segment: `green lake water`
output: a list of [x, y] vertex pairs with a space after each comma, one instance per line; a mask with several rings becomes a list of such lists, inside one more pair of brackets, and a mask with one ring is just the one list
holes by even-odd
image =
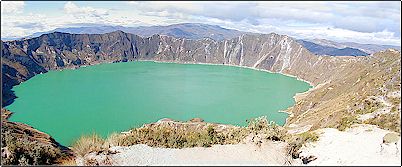
[[51, 71], [47, 73], [38, 75], [13, 88], [18, 98], [7, 108], [14, 113], [9, 120], [25, 123], [51, 135], [57, 141], [64, 145], [68, 146], [81, 135], [95, 132], [105, 137], [113, 132], [127, 131], [131, 128], [140, 126], [146, 123], [151, 123], [163, 118], [170, 118], [184, 121], [197, 117], [201, 118], [208, 122], [224, 123], [243, 126], [247, 124], [246, 119], [255, 118], [263, 115], [283, 126], [288, 115], [278, 111], [286, 109], [294, 104], [293, 96], [297, 93], [307, 91], [311, 86], [307, 83], [284, 75], [236, 67], [216, 65], [184, 64], [145, 62], [127, 62], [125, 63], [103, 64], [73, 70]]

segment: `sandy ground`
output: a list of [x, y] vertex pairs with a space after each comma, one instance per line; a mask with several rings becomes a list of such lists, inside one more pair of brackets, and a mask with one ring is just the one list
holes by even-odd
[[401, 139], [399, 136], [399, 141], [396, 143], [383, 144], [383, 137], [390, 131], [383, 130], [371, 125], [355, 125], [354, 127], [344, 132], [342, 132], [332, 128], [321, 129], [316, 132], [321, 133], [319, 140], [315, 143], [311, 143], [302, 148], [301, 156], [306, 156], [313, 155], [318, 158], [307, 165], [394, 165], [401, 166]]
[[[160, 165], [238, 165], [287, 165], [301, 162], [285, 158], [285, 151], [286, 143], [280, 142], [270, 142], [264, 142], [260, 147], [252, 143], [246, 143], [231, 145], [214, 145], [211, 147], [206, 148], [202, 147], [177, 149], [165, 148], [155, 148], [140, 144], [127, 147], [122, 147], [118, 146], [110, 148], [111, 151], [117, 151], [117, 154], [101, 155], [89, 155], [87, 158], [93, 157], [101, 166], [107, 157], [105, 165]], [[78, 165], [83, 165], [81, 160], [78, 160]]]

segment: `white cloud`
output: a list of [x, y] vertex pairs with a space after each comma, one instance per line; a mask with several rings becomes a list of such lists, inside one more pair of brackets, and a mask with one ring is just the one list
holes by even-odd
[[313, 27], [308, 29], [292, 30], [294, 32], [288, 31], [295, 36], [299, 36], [300, 37], [313, 39], [314, 38], [324, 38], [342, 42], [352, 42], [363, 43], [380, 44], [384, 44], [401, 45], [401, 42], [399, 38], [394, 36], [394, 33], [386, 30], [379, 32], [374, 32], [370, 33], [353, 31], [344, 29], [327, 27], [319, 27], [313, 28]]
[[[400, 31], [400, 7], [394, 7], [389, 10], [390, 5], [378, 5], [384, 3], [344, 2], [252, 2], [248, 3], [244, 2], [192, 2], [192, 4], [176, 2], [142, 2], [136, 3], [133, 7], [150, 15], [165, 17], [184, 16], [200, 17], [200, 16], [220, 19], [224, 20], [237, 21], [247, 20], [255, 25], [258, 24], [265, 24], [261, 19], [275, 19], [284, 22], [294, 21], [308, 23], [316, 23], [339, 27], [340, 28], [364, 32], [377, 32], [385, 30], [387, 28], [393, 31]], [[396, 3], [395, 5], [400, 6], [400, 4]]]
[[[95, 24], [102, 24], [128, 26], [164, 25], [187, 22], [219, 25], [225, 28], [233, 28], [238, 30], [265, 33], [275, 32], [281, 34], [286, 34], [298, 38], [326, 38], [332, 40], [349, 40], [355, 42], [400, 45], [401, 10], [399, 2], [281, 2], [277, 1], [271, 2], [210, 2], [206, 1], [192, 2], [135, 2], [97, 2], [96, 8], [89, 2], [82, 3], [74, 2], [66, 2], [62, 7], [64, 12], [51, 15], [38, 12], [30, 15], [27, 6], [23, 14], [9, 13], [2, 19], [2, 36], [25, 36], [40, 31], [48, 31], [60, 27], [64, 27]], [[23, 6], [18, 10], [14, 7], [13, 11], [23, 11]], [[38, 15], [45, 15], [45, 17], [34, 17]], [[2, 15], [4, 5], [2, 1]]]
[[[131, 2], [133, 9], [141, 11], [147, 15], [170, 19], [175, 19], [176, 23], [183, 22], [198, 22], [216, 24], [229, 28], [233, 28], [245, 31], [249, 31], [265, 33], [273, 32], [291, 35], [298, 38], [307, 38], [311, 37], [322, 38], [329, 38], [333, 40], [350, 40], [357, 42], [400, 45], [400, 29], [401, 25], [400, 2], [280, 2], [277, 1], [273, 2], [188, 2], [184, 3], [180, 2]], [[308, 26], [299, 26], [301, 25], [310, 25]]]
[[64, 6], [64, 11], [65, 13], [73, 15], [75, 17], [80, 18], [95, 17], [100, 18], [104, 16], [108, 15], [108, 11], [104, 9], [97, 9], [90, 7], [80, 7], [73, 3], [74, 2], [68, 1]]
[[2, 37], [13, 38], [23, 37], [39, 31], [43, 31], [43, 29], [50, 28], [54, 24], [48, 24], [52, 22], [45, 15], [29, 13], [30, 14], [22, 15], [3, 15], [1, 19], [1, 30], [2, 28], [1, 35]]
[[14, 13], [12, 14], [18, 13], [22, 13], [24, 8], [24, 2], [22, 1], [15, 2], [9, 1], [2, 1], [1, 4], [1, 13], [3, 14], [7, 14]]

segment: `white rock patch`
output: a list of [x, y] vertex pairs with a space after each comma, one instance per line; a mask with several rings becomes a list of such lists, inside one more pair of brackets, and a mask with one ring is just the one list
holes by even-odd
[[321, 129], [317, 131], [320, 135], [319, 141], [309, 144], [301, 149], [302, 151], [301, 155], [306, 157], [312, 155], [318, 158], [307, 165], [394, 165], [401, 166], [401, 140], [400, 136], [397, 143], [383, 144], [383, 138], [389, 131], [380, 129], [373, 125], [356, 125], [344, 132], [338, 131], [337, 129], [329, 128]]

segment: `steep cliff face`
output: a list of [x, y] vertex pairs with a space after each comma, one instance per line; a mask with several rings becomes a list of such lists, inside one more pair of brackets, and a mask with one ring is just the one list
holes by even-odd
[[[326, 83], [324, 87], [317, 88], [305, 97], [298, 100], [296, 105], [288, 110], [294, 115], [288, 120], [288, 124], [300, 124], [300, 120], [303, 119], [303, 124], [307, 122], [318, 127], [330, 125], [323, 123], [326, 119], [315, 118], [314, 114], [320, 113], [322, 114], [336, 112], [345, 110], [359, 101], [361, 97], [367, 97], [359, 94], [352, 95], [353, 91], [362, 91], [369, 92], [381, 86], [382, 82], [377, 85], [364, 87], [363, 85], [373, 83], [371, 79], [376, 80], [378, 76], [386, 82], [388, 78], [381, 78], [381, 74], [393, 76], [400, 70], [400, 52], [394, 51], [389, 51], [378, 54], [385, 56], [378, 55], [363, 57], [352, 57], [348, 56], [342, 57], [318, 56], [311, 53], [293, 39], [285, 35], [272, 34], [263, 34], [243, 35], [227, 40], [217, 41], [210, 39], [191, 40], [160, 35], [155, 35], [145, 38], [120, 31], [104, 34], [80, 34], [54, 33], [46, 34], [39, 37], [20, 41], [2, 42], [3, 99], [2, 104], [7, 105], [15, 98], [9, 88], [39, 73], [54, 69], [73, 68], [83, 65], [91, 65], [100, 63], [142, 60], [150, 60], [185, 63], [207, 63], [244, 66], [292, 75], [309, 82], [315, 86]], [[370, 79], [362, 79], [369, 72]], [[339, 121], [342, 117], [336, 117], [332, 121]], [[360, 78], [358, 86], [352, 85]], [[385, 72], [388, 67], [392, 68], [391, 72]], [[305, 117], [311, 117], [306, 122]], [[358, 100], [351, 101], [353, 97]], [[391, 83], [397, 83], [397, 79]], [[332, 110], [335, 106], [336, 110]]]

